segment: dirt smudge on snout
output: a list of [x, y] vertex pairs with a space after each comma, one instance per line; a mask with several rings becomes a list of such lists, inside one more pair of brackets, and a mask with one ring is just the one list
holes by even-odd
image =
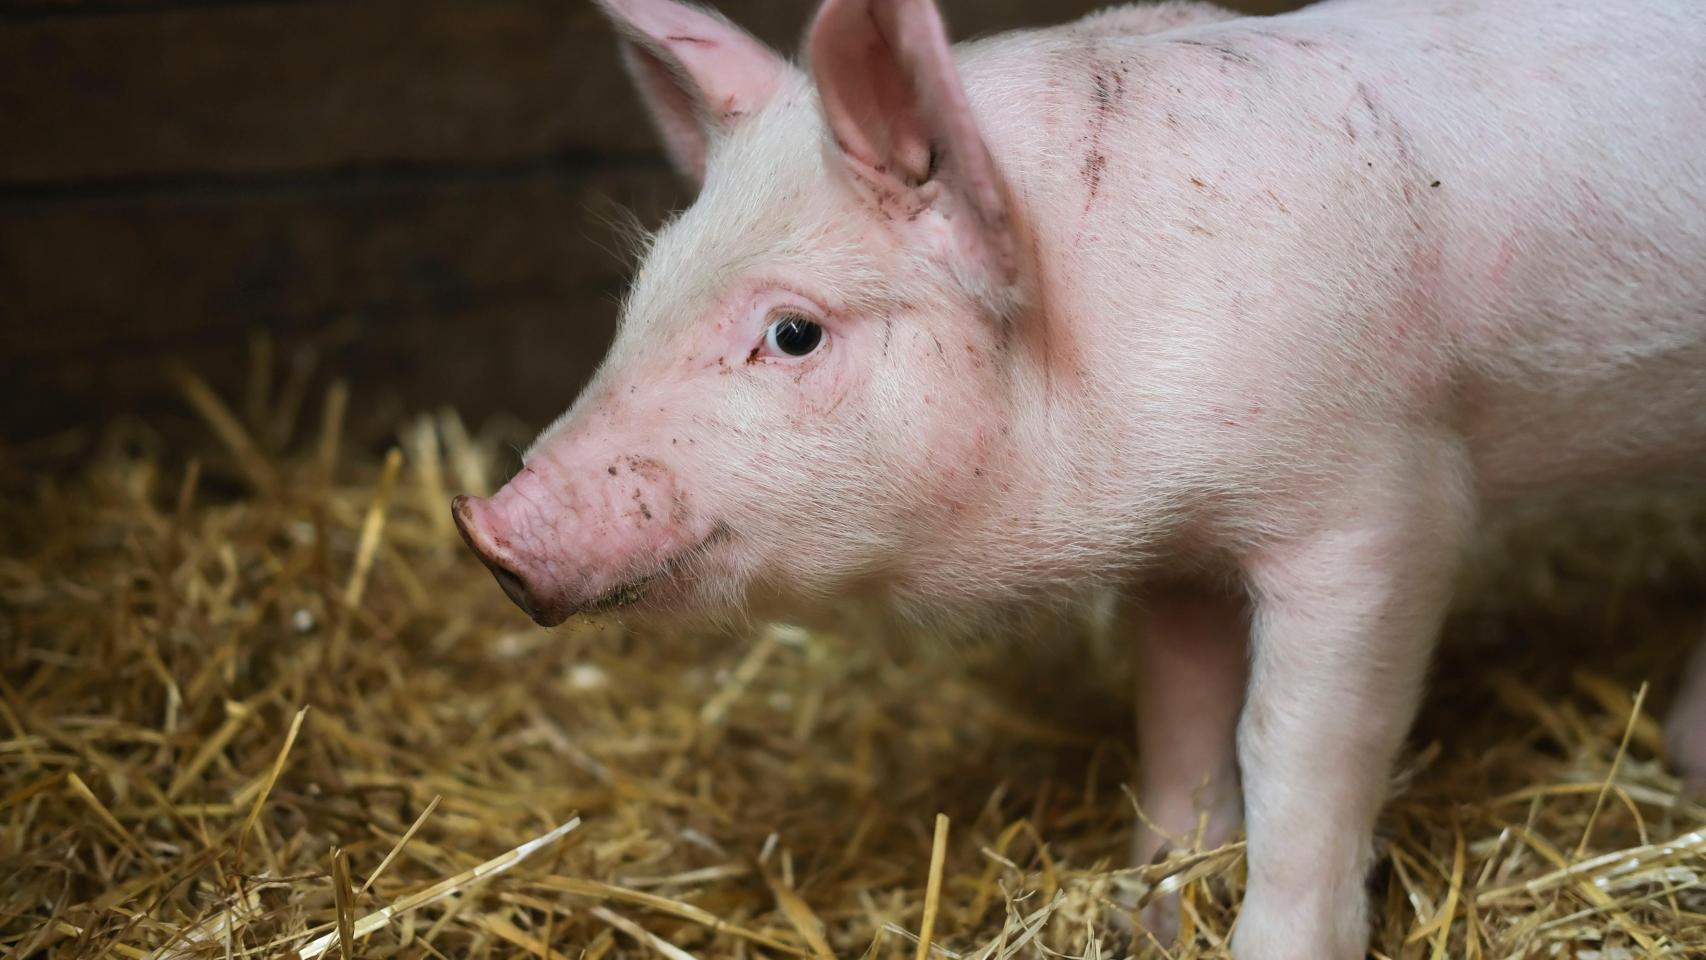
[[660, 482], [668, 478], [668, 469], [658, 461], [649, 457], [635, 456], [624, 456], [622, 461], [629, 471], [650, 482]]

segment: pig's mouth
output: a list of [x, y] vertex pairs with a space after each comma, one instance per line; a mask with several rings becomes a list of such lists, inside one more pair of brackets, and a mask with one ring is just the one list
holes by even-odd
[[636, 606], [645, 601], [654, 588], [664, 584], [679, 585], [682, 573], [701, 560], [712, 550], [732, 536], [732, 532], [727, 525], [719, 521], [703, 539], [663, 560], [648, 571], [624, 581], [592, 599], [565, 609], [558, 622], [572, 616], [602, 613]]

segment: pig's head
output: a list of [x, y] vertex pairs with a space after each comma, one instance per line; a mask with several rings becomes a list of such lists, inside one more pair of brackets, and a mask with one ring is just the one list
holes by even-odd
[[808, 34], [809, 67], [798, 68], [714, 13], [668, 0], [599, 0], [618, 30], [624, 58], [676, 166], [699, 189], [696, 201], [651, 238], [611, 351], [575, 405], [528, 450], [521, 472], [491, 499], [458, 497], [453, 508], [460, 531], [515, 601], [542, 625], [610, 607], [712, 611], [742, 604], [809, 599], [930, 579], [1013, 472], [1007, 426], [1023, 388], [1005, 360], [1021, 274], [1007, 194], [968, 105], [941, 20], [931, 0], [827, 0]]

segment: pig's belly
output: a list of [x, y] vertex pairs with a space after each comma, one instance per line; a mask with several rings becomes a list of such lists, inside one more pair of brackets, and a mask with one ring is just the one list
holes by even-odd
[[1706, 489], [1706, 315], [1702, 315], [1697, 342], [1583, 375], [1517, 368], [1485, 373], [1470, 380], [1464, 394], [1464, 427], [1482, 496], [1492, 504], [1538, 494], [1566, 494], [1654, 483], [1686, 483]]

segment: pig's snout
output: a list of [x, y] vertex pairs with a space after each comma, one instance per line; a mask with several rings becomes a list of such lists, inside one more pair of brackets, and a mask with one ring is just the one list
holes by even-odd
[[[695, 579], [708, 551], [725, 537], [727, 530], [695, 509], [672, 469], [662, 462], [640, 455], [611, 455], [608, 450], [585, 441], [586, 448], [539, 456], [490, 497], [458, 496], [452, 501], [452, 514], [462, 538], [494, 576], [509, 598], [539, 625], [554, 626], [576, 614], [645, 605], [667, 605], [679, 599], [684, 583]], [[581, 469], [564, 469], [563, 463], [581, 464]]]
[[452, 511], [456, 526], [464, 541], [493, 575], [507, 596], [534, 621], [543, 626], [554, 626], [566, 619], [571, 612], [538, 582], [539, 574], [526, 575], [520, 558], [511, 549], [508, 535], [503, 532], [502, 521], [488, 499], [459, 494], [452, 502]]

